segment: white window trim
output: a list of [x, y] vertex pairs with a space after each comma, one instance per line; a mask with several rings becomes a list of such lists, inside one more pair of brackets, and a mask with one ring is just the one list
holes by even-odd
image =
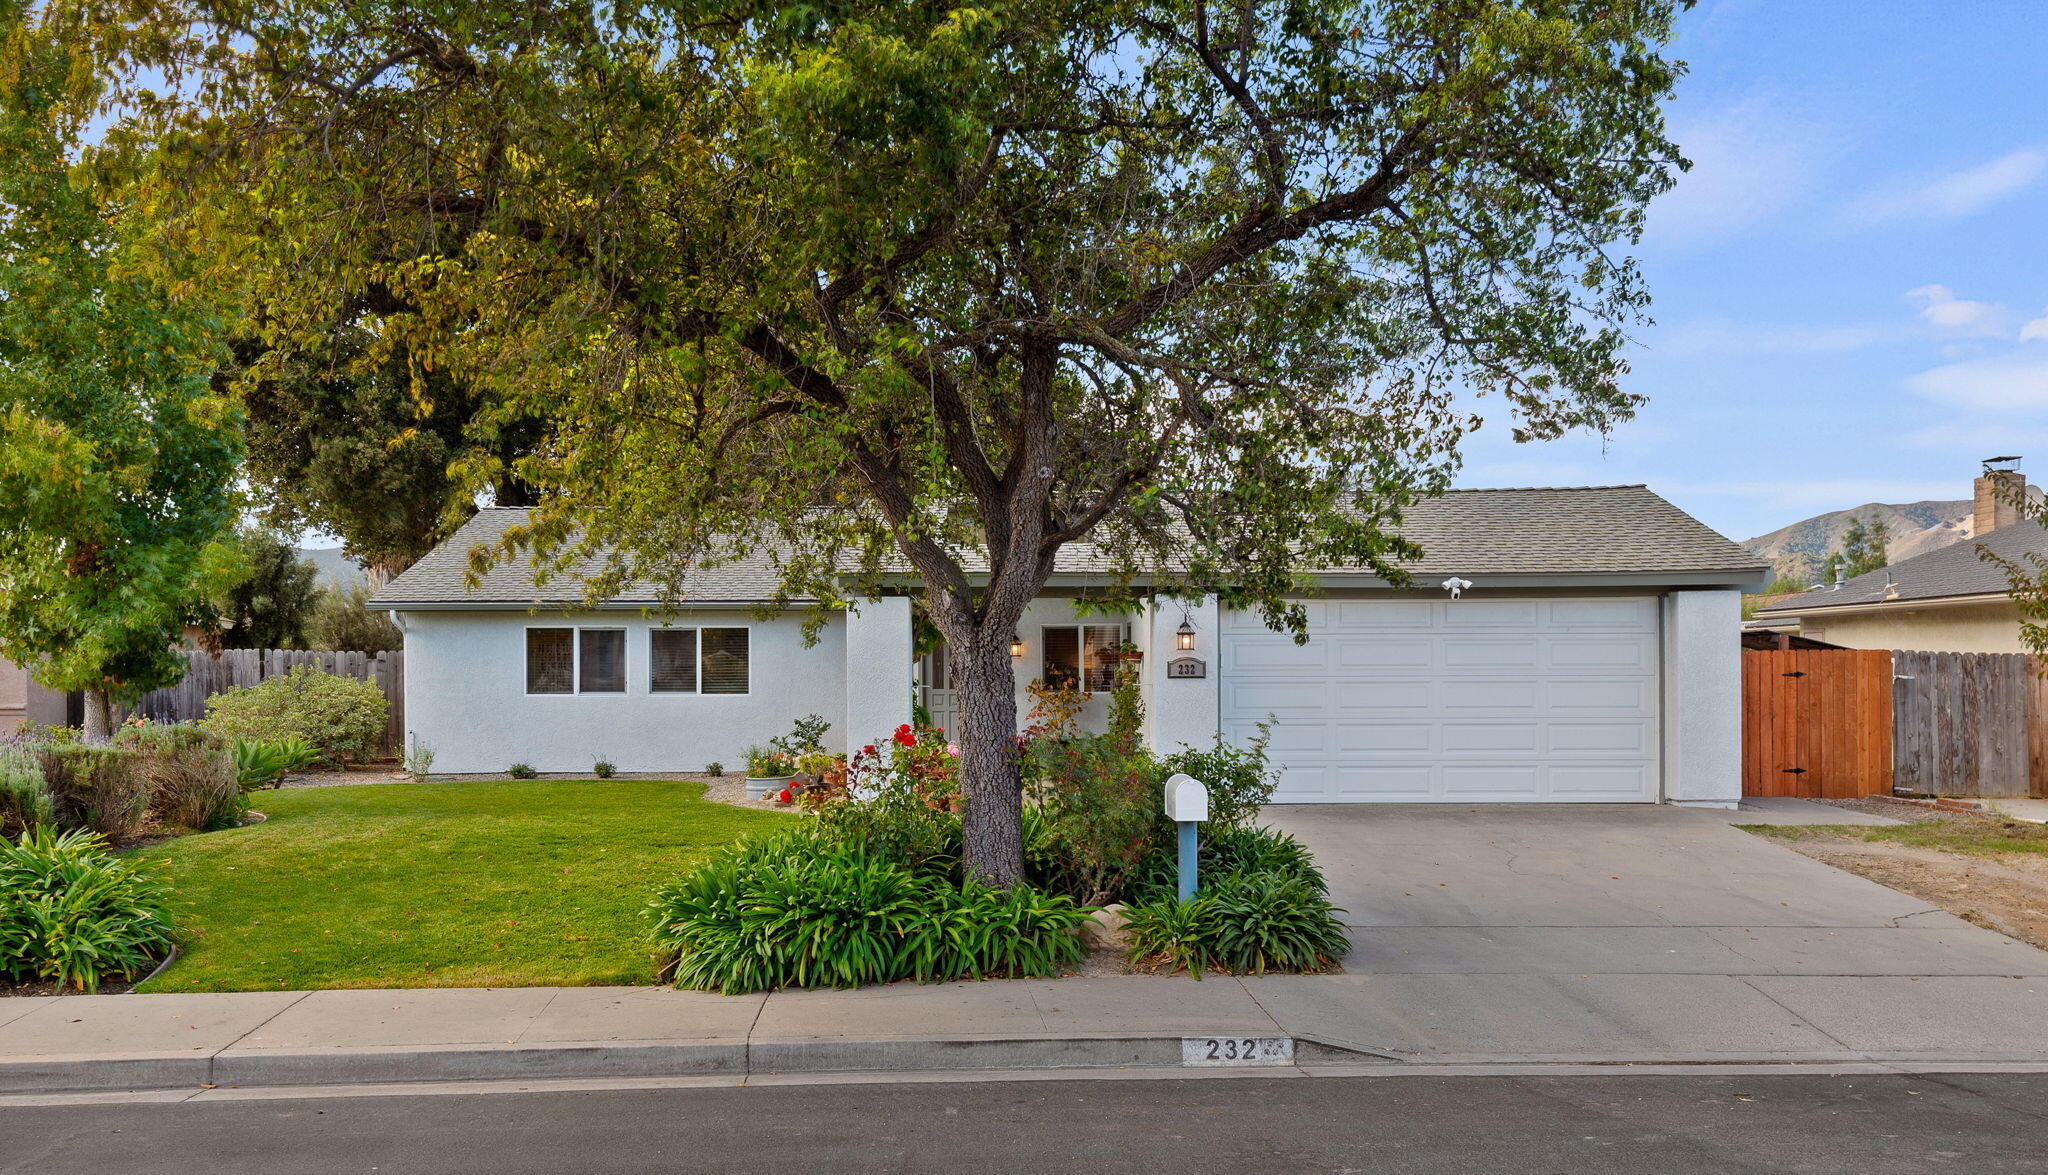
[[1086, 628], [1111, 629], [1117, 631], [1117, 644], [1122, 644], [1130, 640], [1130, 628], [1128, 624], [1112, 623], [1093, 623], [1084, 621], [1044, 624], [1040, 625], [1039, 658], [1039, 681], [1048, 680], [1048, 667], [1045, 657], [1045, 632], [1054, 629], [1076, 629], [1078, 680], [1074, 688], [1085, 694], [1090, 694], [1103, 691], [1090, 690], [1087, 685], [1089, 664]]
[[[749, 697], [752, 693], [753, 634], [754, 626], [750, 624], [717, 624], [697, 623], [689, 625], [656, 625], [648, 628], [648, 692], [650, 696], [665, 697], [722, 699]], [[704, 688], [705, 673], [704, 666], [703, 633], [707, 630], [734, 630], [747, 632], [746, 689], [738, 692], [707, 692]], [[652, 650], [653, 634], [657, 632], [677, 632], [691, 631], [696, 633], [696, 688], [690, 691], [676, 690], [654, 690], [652, 684], [653, 655]]]
[[[553, 623], [535, 623], [522, 626], [521, 658], [530, 656], [527, 634], [534, 630], [565, 631], [570, 632], [570, 689], [566, 691], [535, 691], [530, 688], [530, 667], [522, 660], [523, 696], [539, 698], [558, 698], [584, 696], [603, 697], [623, 697], [631, 694], [633, 681], [631, 668], [630, 629], [619, 625], [577, 625]], [[620, 690], [584, 691], [581, 687], [581, 633], [587, 631], [612, 631], [628, 634], [622, 650], [622, 670], [625, 686]]]

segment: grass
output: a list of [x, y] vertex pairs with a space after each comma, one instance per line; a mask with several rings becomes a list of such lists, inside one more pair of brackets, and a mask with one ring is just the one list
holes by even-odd
[[1746, 826], [1751, 831], [1787, 840], [1834, 839], [1846, 837], [1872, 843], [1891, 843], [1980, 857], [1994, 858], [2012, 854], [2048, 855], [2048, 826], [2023, 822], [1986, 819], [1918, 821], [1901, 825], [1879, 826], [1822, 825], [1804, 826]]
[[640, 910], [657, 886], [743, 833], [781, 826], [787, 816], [705, 801], [700, 783], [617, 779], [601, 781], [491, 781], [321, 787], [260, 793], [254, 804], [269, 817], [264, 824], [173, 840], [134, 851], [170, 878], [185, 955], [142, 991], [163, 992], [340, 988], [635, 984], [655, 981]]

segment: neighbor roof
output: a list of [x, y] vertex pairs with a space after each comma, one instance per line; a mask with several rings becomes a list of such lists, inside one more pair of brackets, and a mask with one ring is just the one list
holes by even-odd
[[[2027, 555], [2048, 556], [2048, 529], [2033, 521], [2023, 521], [1994, 531], [1980, 540], [1959, 542], [1844, 581], [1841, 587], [1824, 586], [1782, 599], [1756, 612], [1758, 616], [1809, 614], [1842, 607], [1961, 597], [2007, 595], [2010, 585], [2001, 567], [1980, 557], [1979, 544], [2004, 559], [2027, 565]], [[1896, 596], [1887, 596], [1887, 581], [1896, 586]]]
[[[1415, 575], [1503, 576], [1702, 575], [1718, 582], [1758, 575], [1766, 565], [1759, 557], [1711, 530], [1642, 485], [1456, 490], [1410, 507], [1400, 533], [1420, 545], [1425, 554], [1405, 568]], [[524, 509], [484, 509], [451, 537], [375, 594], [373, 607], [402, 610], [416, 605], [488, 607], [570, 605], [582, 602], [581, 579], [573, 570], [537, 588], [527, 565], [515, 562], [496, 565], [473, 590], [465, 586], [470, 549], [502, 540], [508, 528], [526, 521]], [[777, 574], [772, 558], [765, 554], [691, 572], [684, 585], [684, 599], [699, 604], [759, 602], [773, 596]], [[1099, 574], [1110, 570], [1107, 556], [1084, 543], [1063, 549], [1054, 576]], [[614, 605], [641, 605], [659, 602], [652, 585], [634, 585], [613, 598]], [[1324, 568], [1320, 575], [1368, 574], [1361, 568]], [[595, 564], [579, 569], [585, 575], [596, 572]]]

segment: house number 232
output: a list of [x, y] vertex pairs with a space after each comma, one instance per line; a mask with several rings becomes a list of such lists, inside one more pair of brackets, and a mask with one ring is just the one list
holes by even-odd
[[1276, 1037], [1260, 1038], [1233, 1037], [1229, 1038], [1183, 1038], [1183, 1066], [1287, 1065], [1293, 1063], [1294, 1043], [1291, 1037]]

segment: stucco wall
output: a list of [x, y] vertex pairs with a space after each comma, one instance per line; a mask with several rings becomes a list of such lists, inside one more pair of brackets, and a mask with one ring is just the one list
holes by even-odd
[[855, 601], [846, 621], [844, 667], [846, 721], [845, 746], [879, 741], [912, 718], [912, 627], [911, 600], [906, 596]]
[[1803, 620], [1801, 635], [1850, 648], [1979, 653], [2014, 653], [2027, 652], [2020, 640], [2020, 620], [2015, 606], [2003, 603], [1829, 617], [1817, 615]]
[[[797, 717], [819, 713], [834, 722], [827, 744], [843, 750], [847, 734], [846, 625], [837, 618], [826, 625], [815, 647], [803, 646], [800, 616], [757, 622], [742, 611], [687, 612], [668, 619], [671, 626], [742, 626], [750, 629], [751, 693], [744, 695], [650, 694], [647, 632], [662, 622], [623, 612], [563, 616], [517, 612], [415, 612], [404, 614], [408, 724], [412, 734], [434, 749], [436, 773], [497, 773], [520, 761], [546, 772], [587, 772], [600, 756], [627, 772], [696, 771], [717, 760], [730, 772], [744, 772], [746, 747], [787, 731]], [[525, 628], [567, 625], [627, 629], [627, 692], [620, 694], [531, 696], [525, 692]]]
[[1182, 654], [1176, 645], [1177, 631], [1182, 621], [1182, 604], [1162, 600], [1149, 616], [1146, 671], [1147, 697], [1147, 739], [1152, 748], [1168, 754], [1186, 745], [1204, 749], [1214, 743], [1219, 727], [1219, 609], [1213, 596], [1186, 607], [1187, 620], [1195, 627], [1194, 647], [1186, 654], [1205, 662], [1206, 677], [1167, 679], [1166, 664]]
[[14, 731], [27, 717], [29, 689], [29, 678], [25, 668], [0, 658], [0, 735]]
[[1741, 795], [1740, 594], [1734, 590], [1673, 591], [1664, 599], [1663, 796], [1668, 801], [1706, 806], [1735, 806]]
[[[1016, 682], [1017, 711], [1020, 729], [1028, 723], [1033, 703], [1029, 693], [1030, 683], [1042, 679], [1044, 671], [1044, 645], [1042, 627], [1047, 625], [1094, 624], [1124, 625], [1132, 639], [1142, 645], [1143, 638], [1139, 631], [1145, 625], [1141, 615], [1082, 615], [1077, 612], [1073, 600], [1068, 598], [1042, 597], [1029, 604], [1018, 626], [1018, 635], [1024, 639], [1024, 655], [1013, 660]], [[1096, 694], [1082, 706], [1080, 721], [1084, 729], [1100, 732], [1106, 728], [1109, 696], [1105, 691]], [[1151, 673], [1152, 667], [1148, 662], [1146, 672]]]

